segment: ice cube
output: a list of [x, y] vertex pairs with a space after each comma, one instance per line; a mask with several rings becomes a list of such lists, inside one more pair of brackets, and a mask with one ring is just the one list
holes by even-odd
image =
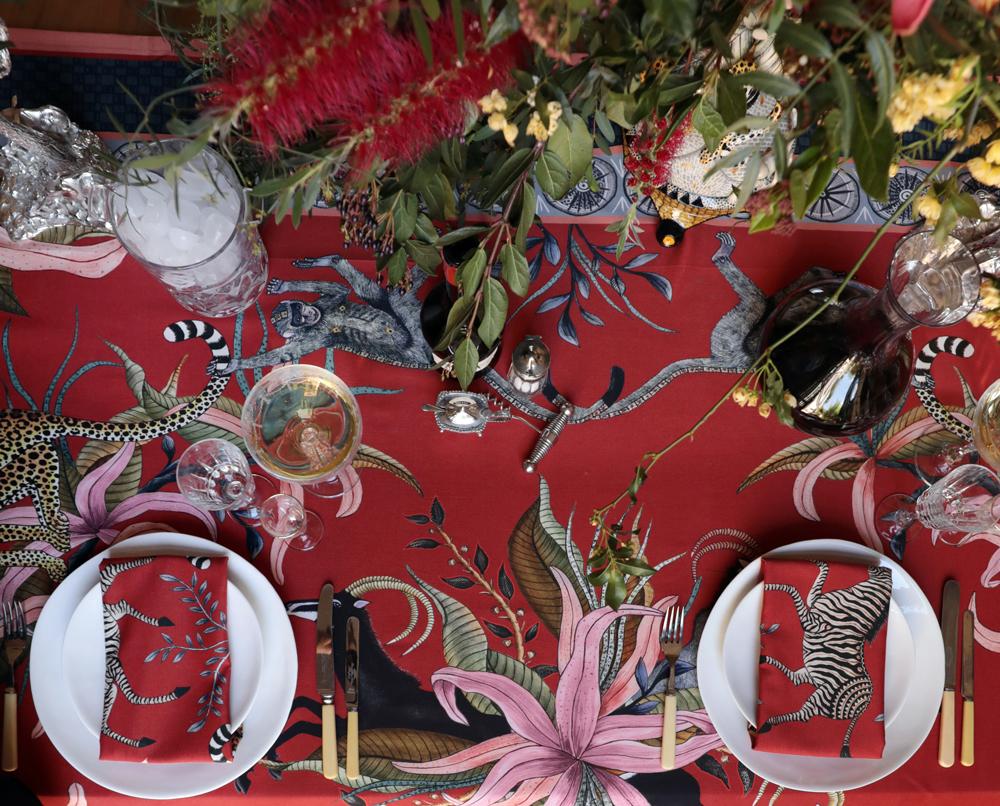
[[213, 209], [203, 217], [200, 231], [202, 240], [206, 247], [213, 253], [219, 250], [231, 236], [235, 226], [234, 222], [217, 211]]
[[[199, 245], [199, 239], [197, 234], [179, 226], [170, 226], [168, 232], [168, 240], [178, 251], [185, 252], [193, 252]], [[198, 252], [204, 251], [199, 248]]]

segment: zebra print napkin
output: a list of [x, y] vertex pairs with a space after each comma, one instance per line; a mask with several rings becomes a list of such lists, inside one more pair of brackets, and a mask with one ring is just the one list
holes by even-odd
[[814, 756], [881, 758], [884, 746], [884, 700], [886, 628], [892, 589], [891, 569], [833, 562], [763, 559], [762, 564], [764, 591], [761, 619], [760, 654], [756, 732], [750, 729], [754, 747], [762, 751]]
[[161, 763], [228, 761], [224, 748], [231, 738], [229, 707], [230, 662], [227, 619], [227, 557], [204, 557], [152, 556], [105, 559], [100, 566], [105, 647], [105, 686], [99, 757], [104, 760]]

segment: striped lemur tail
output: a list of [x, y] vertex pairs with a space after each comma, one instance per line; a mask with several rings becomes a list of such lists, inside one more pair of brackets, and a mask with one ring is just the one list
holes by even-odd
[[228, 382], [229, 376], [221, 374], [220, 370], [230, 362], [231, 354], [224, 337], [213, 325], [198, 320], [183, 320], [167, 325], [162, 334], [166, 341], [175, 343], [197, 338], [203, 340], [211, 350], [215, 364], [214, 371], [209, 382], [198, 395], [183, 407], [168, 415], [158, 419], [134, 423], [97, 421], [64, 417], [52, 417], [53, 438], [65, 435], [126, 442], [145, 441], [171, 433], [193, 421], [206, 412], [220, 397]]
[[942, 352], [962, 358], [971, 357], [974, 353], [974, 346], [964, 339], [953, 336], [941, 336], [933, 339], [924, 346], [915, 359], [912, 383], [916, 394], [927, 412], [941, 427], [965, 441], [971, 441], [972, 437], [971, 429], [959, 420], [941, 404], [934, 392], [935, 384], [931, 371], [933, 362]]

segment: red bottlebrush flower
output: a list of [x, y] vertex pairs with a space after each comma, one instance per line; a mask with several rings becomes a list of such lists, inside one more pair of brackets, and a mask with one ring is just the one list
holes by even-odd
[[640, 190], [647, 195], [652, 189], [664, 186], [669, 178], [671, 161], [684, 133], [685, 123], [677, 127], [668, 139], [664, 137], [668, 126], [667, 121], [655, 115], [639, 124], [634, 133], [626, 137], [626, 166], [640, 182]]
[[415, 161], [440, 140], [461, 133], [470, 105], [495, 87], [504, 87], [524, 50], [525, 40], [517, 34], [488, 49], [477, 17], [467, 14], [464, 19], [465, 59], [459, 61], [452, 20], [446, 13], [429, 26], [434, 63], [429, 67], [416, 36], [409, 30], [390, 31], [386, 25], [381, 0], [362, 5], [326, 0], [274, 0], [267, 16], [252, 29], [239, 33], [229, 45], [234, 57], [230, 72], [210, 88], [215, 106], [244, 114], [254, 136], [266, 152], [301, 140], [309, 131], [318, 128], [332, 140], [354, 139], [351, 161], [357, 171], [384, 162], [392, 166]]

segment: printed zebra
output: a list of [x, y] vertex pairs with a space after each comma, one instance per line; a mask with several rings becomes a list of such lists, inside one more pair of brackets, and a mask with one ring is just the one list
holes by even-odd
[[[178, 687], [168, 694], [152, 697], [139, 696], [133, 690], [119, 658], [121, 637], [118, 623], [121, 618], [129, 616], [152, 626], [172, 626], [173, 622], [166, 617], [154, 618], [141, 613], [124, 600], [116, 602], [103, 601], [103, 616], [105, 651], [105, 683], [101, 730], [102, 735], [129, 746], [138, 748], [148, 746], [156, 741], [146, 736], [137, 739], [127, 737], [109, 727], [109, 718], [119, 690], [127, 701], [135, 705], [151, 705], [172, 702], [185, 694], [190, 687]], [[118, 574], [154, 562], [152, 557], [132, 559], [104, 567], [100, 573], [102, 596], [106, 595]]]
[[941, 336], [933, 339], [924, 346], [915, 359], [913, 377], [911, 382], [916, 394], [927, 412], [942, 428], [958, 437], [963, 443], [972, 442], [972, 430], [959, 420], [941, 404], [934, 392], [935, 384], [931, 371], [933, 362], [942, 352], [962, 358], [970, 358], [974, 353], [974, 346], [965, 339], [952, 336]]
[[767, 732], [774, 726], [789, 722], [805, 722], [816, 716], [850, 721], [841, 746], [841, 757], [850, 757], [850, 739], [858, 720], [870, 705], [873, 689], [871, 679], [864, 664], [864, 645], [871, 642], [886, 622], [892, 590], [891, 569], [878, 566], [868, 567], [868, 579], [843, 589], [822, 592], [828, 573], [828, 564], [817, 561], [819, 572], [804, 603], [798, 590], [790, 585], [770, 583], [765, 585], [765, 591], [781, 591], [791, 596], [804, 632], [802, 648], [803, 667], [794, 671], [777, 659], [764, 655], [759, 660], [778, 669], [795, 685], [810, 684], [815, 688], [798, 710], [770, 717], [758, 728], [759, 733]]

